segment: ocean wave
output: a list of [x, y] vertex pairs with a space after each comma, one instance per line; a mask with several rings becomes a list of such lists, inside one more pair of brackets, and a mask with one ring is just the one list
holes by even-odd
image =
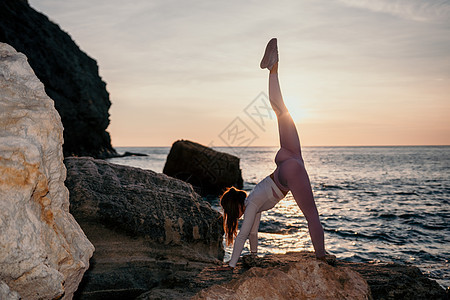
[[398, 217], [402, 219], [422, 219], [423, 217], [423, 215], [415, 213], [403, 213], [405, 214], [400, 214]]
[[264, 223], [266, 224], [260, 224], [259, 232], [265, 233], [276, 234], [284, 235], [293, 234], [299, 230], [299, 228], [291, 226], [292, 227], [286, 227], [283, 225], [281, 226], [269, 223]]
[[398, 216], [394, 214], [390, 213], [376, 213], [376, 217], [379, 218], [387, 220], [392, 220], [398, 218]]
[[393, 192], [394, 194], [399, 195], [413, 195], [418, 196], [420, 195], [416, 192], [414, 191], [410, 192], [398, 191], [397, 192]]
[[398, 245], [404, 244], [408, 237], [398, 237], [393, 233], [381, 231], [374, 231], [372, 234], [364, 233], [360, 231], [345, 230], [333, 229], [324, 229], [324, 231], [343, 237], [347, 238], [351, 238], [353, 240], [363, 239], [373, 241], [383, 241]]

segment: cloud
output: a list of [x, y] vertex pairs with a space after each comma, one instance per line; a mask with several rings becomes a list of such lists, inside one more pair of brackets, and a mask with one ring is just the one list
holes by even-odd
[[450, 23], [450, 2], [443, 0], [432, 0], [428, 1], [416, 0], [337, 0], [340, 2], [348, 6], [353, 7], [370, 10], [371, 11], [381, 13], [386, 13], [401, 18], [420, 22], [439, 23]]

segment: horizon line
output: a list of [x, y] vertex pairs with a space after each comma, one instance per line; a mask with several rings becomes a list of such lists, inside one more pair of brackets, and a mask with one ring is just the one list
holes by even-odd
[[[414, 144], [410, 145], [314, 145], [310, 145], [302, 146], [302, 148], [315, 148], [324, 147], [322, 148], [329, 147], [446, 147], [450, 146], [450, 144], [422, 144], [420, 145]], [[235, 146], [221, 145], [207, 146], [203, 144], [199, 143], [198, 144], [211, 148], [218, 148], [216, 147], [225, 148], [271, 148], [269, 147], [276, 148], [281, 146], [268, 145], [244, 146]], [[162, 146], [113, 146], [113, 148], [165, 148], [173, 146], [171, 145], [166, 145]]]

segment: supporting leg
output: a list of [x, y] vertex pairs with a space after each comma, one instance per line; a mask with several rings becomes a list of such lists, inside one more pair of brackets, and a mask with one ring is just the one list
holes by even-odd
[[308, 223], [309, 232], [315, 251], [317, 257], [325, 257], [324, 236], [323, 226], [321, 225], [317, 208], [314, 199], [308, 174], [301, 161], [295, 159], [291, 159], [283, 162], [282, 174], [285, 179], [286, 177], [287, 184], [293, 195], [295, 200], [303, 213]]

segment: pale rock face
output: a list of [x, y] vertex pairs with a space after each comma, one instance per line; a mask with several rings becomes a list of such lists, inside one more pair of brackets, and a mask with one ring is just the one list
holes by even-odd
[[43, 84], [38, 80], [23, 54], [17, 52], [9, 45], [0, 42], [0, 250], [0, 278], [13, 293], [18, 292], [23, 299], [56, 298], [71, 299], [84, 273], [89, 266], [89, 259], [92, 255], [94, 248], [70, 213], [68, 191], [64, 184], [66, 173], [62, 156], [63, 131], [62, 124], [53, 102], [45, 93]]
[[16, 292], [15, 291], [11, 291], [9, 287], [5, 282], [1, 281], [0, 282], [0, 299], [5, 300], [18, 300], [20, 299], [20, 295]]

